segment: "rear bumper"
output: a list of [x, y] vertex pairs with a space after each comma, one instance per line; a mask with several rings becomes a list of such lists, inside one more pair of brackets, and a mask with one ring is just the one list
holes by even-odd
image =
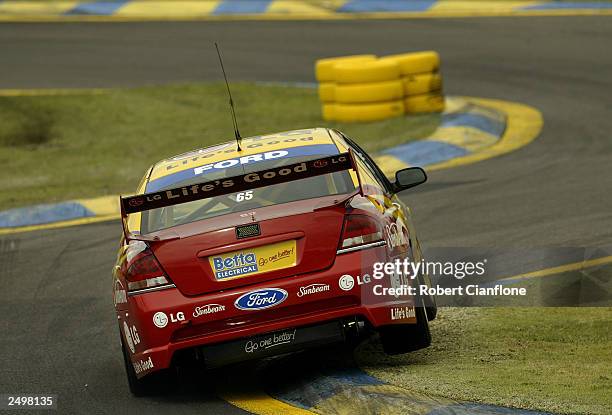
[[[332, 321], [315, 325], [286, 329], [277, 332], [261, 334], [256, 336], [234, 340], [227, 342], [202, 346], [197, 349], [198, 357], [201, 357], [206, 367], [211, 368], [217, 367], [252, 359], [258, 359], [318, 346], [344, 341], [347, 336], [346, 324], [341, 321]], [[352, 321], [356, 327], [357, 322]]]
[[[338, 255], [332, 267], [326, 270], [308, 274], [287, 277], [235, 289], [192, 297], [185, 296], [176, 288], [137, 295], [129, 298], [126, 310], [118, 310], [118, 317], [122, 326], [124, 321], [138, 333], [138, 342], [131, 356], [134, 363], [148, 362], [138, 375], [142, 376], [150, 372], [169, 367], [175, 352], [185, 349], [208, 347], [212, 355], [224, 355], [217, 360], [219, 365], [234, 360], [226, 353], [220, 353], [225, 344], [237, 353], [254, 357], [262, 357], [257, 353], [253, 354], [246, 351], [248, 341], [261, 341], [261, 334], [276, 334], [312, 326], [319, 326], [324, 323], [337, 324], [340, 319], [358, 317], [374, 328], [384, 325], [402, 323], [415, 323], [415, 318], [407, 314], [404, 318], [393, 317], [392, 309], [402, 307], [412, 307], [414, 303], [412, 297], [382, 297], [373, 294], [373, 286], [378, 285], [389, 286], [389, 281], [371, 278], [373, 262], [386, 261], [386, 247], [382, 246]], [[239, 310], [234, 303], [242, 295], [252, 290], [275, 288], [288, 292], [285, 300], [270, 308], [259, 310]], [[322, 341], [328, 339], [343, 340], [331, 334], [331, 328], [310, 332], [301, 347], [307, 347], [319, 333]], [[268, 351], [282, 353], [283, 347], [267, 347]], [[340, 281], [344, 275], [351, 275], [347, 282], [347, 277]], [[160, 312], [165, 318], [156, 318]]]

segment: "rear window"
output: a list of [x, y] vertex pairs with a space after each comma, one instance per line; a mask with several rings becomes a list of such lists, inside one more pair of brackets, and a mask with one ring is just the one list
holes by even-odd
[[[343, 171], [269, 186], [215, 197], [147, 211], [142, 213], [141, 232], [144, 234], [179, 225], [232, 213], [291, 202], [333, 195], [350, 193], [356, 188], [348, 172]], [[240, 165], [208, 173], [203, 177], [194, 177], [173, 183], [160, 188], [155, 188], [155, 191], [172, 188], [185, 186], [206, 181], [211, 181], [305, 161], [329, 156], [329, 154], [321, 154], [297, 157], [285, 157], [281, 159], [262, 161], [254, 164]], [[151, 191], [151, 186], [147, 186], [147, 192]]]

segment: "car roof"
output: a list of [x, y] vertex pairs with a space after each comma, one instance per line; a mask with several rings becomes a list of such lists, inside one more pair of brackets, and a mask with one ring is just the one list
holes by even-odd
[[337, 154], [340, 148], [346, 146], [337, 142], [337, 135], [325, 128], [313, 128], [309, 129], [295, 130], [265, 135], [243, 138], [241, 146], [242, 151], [238, 152], [235, 140], [204, 148], [191, 151], [162, 160], [151, 167], [147, 183], [157, 180], [167, 182], [172, 180], [171, 175], [182, 176], [181, 172], [185, 173], [196, 168], [228, 160], [237, 159], [249, 161], [248, 156], [254, 156], [274, 151], [294, 149], [294, 152], [314, 152], [313, 154]]

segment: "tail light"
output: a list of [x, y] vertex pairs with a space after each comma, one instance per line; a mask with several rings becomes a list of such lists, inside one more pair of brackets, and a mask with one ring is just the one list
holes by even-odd
[[127, 281], [128, 291], [133, 291], [142, 289], [162, 286], [170, 283], [169, 279], [165, 274], [159, 263], [146, 243], [142, 241], [130, 241], [126, 253], [126, 268], [125, 277]]
[[340, 250], [355, 247], [362, 245], [383, 241], [383, 232], [380, 223], [370, 216], [355, 214], [350, 214], [345, 216], [343, 228], [343, 232], [339, 248]]

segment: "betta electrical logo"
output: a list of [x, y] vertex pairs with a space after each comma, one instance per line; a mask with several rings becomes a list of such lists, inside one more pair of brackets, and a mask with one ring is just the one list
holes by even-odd
[[217, 279], [223, 279], [236, 277], [257, 272], [258, 271], [257, 258], [256, 254], [253, 252], [247, 252], [245, 253], [238, 253], [231, 256], [224, 257], [222, 256], [212, 258], [213, 270]]

